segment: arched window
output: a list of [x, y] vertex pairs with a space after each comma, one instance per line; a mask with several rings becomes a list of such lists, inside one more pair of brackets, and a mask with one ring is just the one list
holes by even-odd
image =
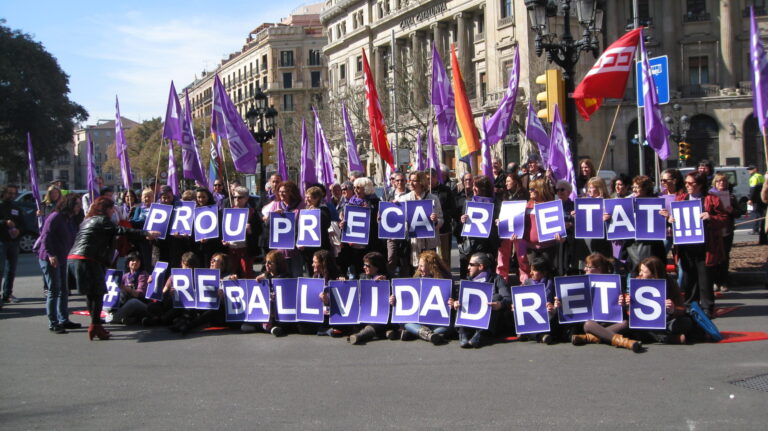
[[767, 168], [765, 162], [765, 150], [762, 135], [759, 129], [758, 121], [753, 115], [749, 115], [744, 121], [743, 130], [744, 130], [743, 137], [744, 165], [754, 164], [758, 168], [758, 172], [765, 172]]
[[687, 135], [687, 141], [691, 147], [691, 159], [688, 164], [696, 164], [703, 159], [707, 159], [711, 161], [716, 165], [720, 165], [719, 148], [719, 127], [715, 119], [705, 114], [699, 114], [691, 117], [691, 125]]

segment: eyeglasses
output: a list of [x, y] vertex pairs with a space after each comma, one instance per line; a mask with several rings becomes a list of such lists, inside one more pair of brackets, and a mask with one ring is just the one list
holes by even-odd
[[665, 179], [663, 178], [662, 177], [661, 182], [666, 183], [671, 182], [674, 180], [667, 178], [669, 179]]
[[685, 181], [686, 186], [687, 185], [692, 185], [690, 186], [696, 185], [696, 182], [694, 181]]
[[364, 263], [363, 266], [365, 268], [370, 268], [374, 265], [372, 265], [368, 263]]
[[584, 269], [585, 271], [590, 270], [596, 269], [596, 267], [592, 266], [584, 266]]
[[403, 182], [406, 180], [402, 179], [395, 179], [394, 182]]

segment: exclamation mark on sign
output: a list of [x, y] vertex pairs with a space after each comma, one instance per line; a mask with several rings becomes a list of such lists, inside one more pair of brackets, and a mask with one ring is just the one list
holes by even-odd
[[697, 206], [696, 207], [692, 207], [694, 223], [694, 235], [699, 236], [703, 235], [702, 234], [702, 224], [703, 222], [701, 218], [701, 208]]
[[681, 217], [680, 210], [679, 208], [675, 208], [673, 209], [674, 219], [675, 223], [674, 221], [675, 236], [679, 236], [678, 237], [682, 236], [682, 232], [683, 220]]
[[684, 221], [683, 225], [684, 233], [685, 236], [690, 236], [691, 234], [691, 222], [690, 218], [691, 214], [689, 210], [689, 208], [685, 208], [683, 212], [683, 217]]

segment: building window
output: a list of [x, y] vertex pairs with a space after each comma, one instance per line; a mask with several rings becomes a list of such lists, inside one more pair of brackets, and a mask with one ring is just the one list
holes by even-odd
[[309, 51], [308, 64], [311, 66], [320, 66], [321, 64], [321, 54], [320, 50], [314, 49], [310, 49]]
[[262, 71], [266, 71], [267, 69], [267, 55], [263, 55], [262, 57], [261, 64], [261, 69]]
[[482, 99], [485, 100], [487, 93], [487, 76], [485, 72], [481, 72], [479, 75], [480, 90], [480, 94]]
[[53, 181], [53, 170], [43, 170], [44, 174], [43, 177], [45, 182], [49, 182]]
[[321, 85], [321, 72], [319, 71], [312, 71], [311, 74], [311, 87], [314, 88], [319, 88]]
[[283, 73], [283, 87], [284, 89], [288, 89], [292, 88], [292, 73]]
[[280, 66], [283, 67], [290, 67], [294, 66], [294, 60], [293, 51], [281, 51], [280, 56]]
[[341, 80], [345, 80], [346, 78], [346, 68], [344, 64], [341, 64], [339, 67], [339, 79]]
[[708, 65], [708, 56], [697, 56], [695, 57], [689, 57], [689, 83], [693, 85], [700, 84], [709, 84]]
[[356, 73], [359, 73], [357, 74], [363, 73], [363, 65], [362, 56], [357, 56], [356, 59]]
[[288, 111], [292, 111], [294, 110], [294, 106], [293, 95], [291, 94], [286, 94], [284, 95], [283, 96], [283, 110]]
[[268, 81], [266, 75], [262, 80], [262, 88], [263, 90], [267, 90], [268, 88]]
[[706, 12], [706, 0], [686, 0], [686, 13], [689, 14], [698, 15]]
[[65, 182], [69, 180], [69, 171], [64, 169], [60, 169], [62, 170], [59, 170], [59, 178], [65, 181]]
[[484, 34], [484, 14], [479, 14], [477, 18], [477, 34], [480, 35]]
[[513, 16], [513, 0], [500, 0], [501, 4], [500, 3], [500, 8], [501, 18], [508, 18]]

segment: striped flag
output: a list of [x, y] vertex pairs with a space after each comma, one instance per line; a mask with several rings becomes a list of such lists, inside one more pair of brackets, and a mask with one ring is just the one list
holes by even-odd
[[455, 50], [455, 45], [451, 44], [451, 51], [452, 80], [456, 106], [456, 118], [460, 135], [458, 142], [460, 157], [465, 163], [469, 163], [469, 156], [480, 151], [480, 142], [478, 132], [473, 120], [472, 112], [466, 92]]

